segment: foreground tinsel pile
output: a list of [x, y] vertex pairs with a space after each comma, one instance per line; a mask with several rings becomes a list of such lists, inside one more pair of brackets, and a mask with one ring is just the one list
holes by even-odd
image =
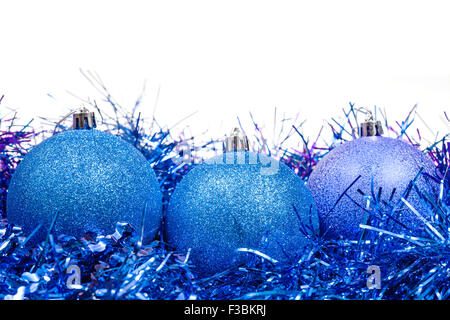
[[[114, 234], [108, 235], [89, 232], [79, 238], [61, 235], [55, 238], [49, 233], [46, 240], [35, 246], [24, 246], [32, 235], [23, 233], [20, 227], [9, 224], [4, 218], [0, 227], [0, 299], [450, 299], [450, 176], [448, 172], [450, 156], [450, 144], [448, 135], [429, 146], [426, 151], [435, 163], [440, 179], [438, 200], [433, 203], [433, 211], [438, 217], [438, 225], [426, 226], [431, 236], [427, 239], [415, 239], [378, 227], [374, 221], [359, 240], [352, 241], [315, 239], [315, 245], [307, 249], [297, 263], [287, 264], [277, 262], [261, 252], [248, 248], [249, 261], [243, 266], [222, 271], [206, 278], [199, 275], [191, 264], [188, 252], [173, 252], [166, 244], [160, 233], [150, 245], [141, 245], [138, 230], [133, 230], [127, 223], [117, 223]], [[114, 115], [102, 119], [107, 130], [134, 144], [153, 165], [164, 194], [164, 209], [176, 185], [195, 164], [176, 161], [181, 152], [180, 144], [187, 144], [195, 156], [205, 150], [214, 151], [214, 141], [196, 145], [193, 138], [172, 137], [170, 131], [160, 127], [150, 134], [135, 111], [125, 112], [112, 103]], [[269, 151], [304, 179], [308, 178], [316, 163], [329, 151], [352, 137], [352, 129], [358, 122], [356, 109], [351, 104], [344, 121], [334, 121], [332, 140], [326, 149], [308, 141], [297, 127], [291, 128], [303, 146], [303, 150], [285, 149], [281, 145], [269, 149], [257, 124], [255, 137], [260, 137], [260, 150]], [[17, 163], [34, 143], [35, 132], [27, 126], [19, 127], [11, 125], [18, 120], [4, 118], [1, 124], [11, 123], [0, 131], [2, 189], [1, 194], [3, 215], [8, 184]], [[407, 131], [413, 119], [408, 118], [395, 129], [385, 124], [399, 139], [414, 144]], [[378, 266], [381, 272], [381, 287], [370, 289], [367, 284], [369, 266]], [[73, 280], [74, 269], [79, 269], [81, 275], [80, 284]]]

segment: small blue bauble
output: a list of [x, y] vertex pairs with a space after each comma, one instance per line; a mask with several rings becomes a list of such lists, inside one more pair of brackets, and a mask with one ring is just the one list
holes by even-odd
[[[378, 136], [362, 137], [348, 142], [329, 152], [318, 164], [314, 169], [307, 184], [317, 204], [322, 232], [328, 238], [358, 240], [362, 229], [358, 225], [365, 222], [368, 195], [373, 199], [380, 195], [379, 202], [383, 211], [389, 212], [393, 205], [399, 203], [401, 210], [395, 210], [395, 217], [403, 226], [391, 220], [386, 227], [389, 231], [417, 235], [424, 234], [425, 226], [407, 206], [399, 201], [410, 183], [423, 167], [423, 173], [416, 182], [418, 189], [431, 195], [435, 194], [434, 183], [425, 174], [434, 175], [435, 167], [432, 161], [426, 155], [416, 148], [404, 142], [390, 138]], [[426, 210], [418, 192], [413, 188], [406, 199], [412, 206], [426, 218], [430, 219], [430, 213]], [[373, 189], [371, 186], [373, 180]]]
[[141, 229], [143, 213], [145, 209], [144, 236], [147, 241], [154, 236], [160, 225], [161, 217], [161, 194], [156, 177], [150, 165], [138, 150], [120, 138], [97, 130], [70, 130], [58, 134], [44, 141], [33, 149], [18, 166], [13, 176], [8, 190], [7, 205], [7, 217], [9, 222], [23, 226], [24, 230], [28, 234], [40, 224], [44, 225], [32, 239], [32, 243], [43, 240], [54, 216], [59, 213], [52, 233], [80, 237], [88, 230], [109, 234], [114, 232], [116, 223], [120, 221], [127, 222], [136, 228]]
[[[256, 249], [279, 261], [294, 261], [304, 252], [304, 248], [310, 243], [310, 234], [318, 231], [318, 219], [315, 205], [310, 193], [300, 178], [287, 167], [277, 161], [256, 153], [241, 151], [227, 153], [212, 159], [192, 169], [180, 182], [170, 200], [166, 220], [167, 241], [175, 248], [185, 253], [191, 248], [191, 259], [199, 272], [209, 274], [221, 271], [245, 261], [249, 254], [237, 252], [238, 248]], [[301, 231], [306, 227], [306, 235]]]

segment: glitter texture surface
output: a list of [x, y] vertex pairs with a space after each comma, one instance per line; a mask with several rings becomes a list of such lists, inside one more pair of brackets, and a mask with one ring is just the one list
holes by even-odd
[[[426, 155], [416, 148], [401, 141], [385, 137], [375, 137], [360, 138], [346, 143], [333, 150], [320, 161], [311, 174], [307, 185], [316, 201], [322, 231], [328, 238], [337, 239], [358, 239], [361, 231], [359, 224], [365, 224], [369, 210], [368, 205], [372, 208], [377, 205], [399, 222], [392, 220], [385, 223], [393, 225], [393, 230], [402, 233], [408, 233], [418, 236], [424, 233], [425, 225], [401, 200], [402, 195], [424, 218], [431, 219], [431, 213], [427, 210], [425, 202], [416, 190], [420, 190], [432, 198], [437, 186], [427, 175], [434, 176], [436, 168], [433, 163]], [[409, 192], [406, 192], [411, 182], [419, 172], [422, 167], [422, 172]]]
[[43, 225], [31, 240], [32, 243], [43, 240], [54, 216], [59, 213], [52, 233], [61, 233], [81, 237], [87, 230], [109, 234], [114, 232], [116, 222], [124, 221], [139, 229], [142, 225], [142, 218], [145, 209], [144, 239], [151, 240], [160, 226], [161, 216], [161, 194], [156, 177], [150, 165], [141, 153], [130, 144], [115, 136], [96, 130], [70, 130], [58, 134], [44, 141], [33, 149], [21, 162], [12, 178], [7, 197], [7, 217], [9, 222], [23, 227], [25, 232], [29, 235], [39, 224]]
[[198, 271], [205, 273], [219, 272], [243, 262], [251, 254], [238, 252], [240, 247], [259, 251], [278, 261], [295, 261], [310, 243], [311, 235], [318, 233], [318, 218], [316, 209], [310, 193], [300, 178], [289, 168], [275, 160], [250, 152], [236, 152], [218, 156], [192, 169], [180, 182], [171, 198], [166, 218], [166, 231], [169, 244], [184, 254], [191, 248], [190, 258]]

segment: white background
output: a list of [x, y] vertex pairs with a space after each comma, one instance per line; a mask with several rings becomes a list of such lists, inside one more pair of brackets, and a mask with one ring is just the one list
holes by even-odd
[[0, 93], [6, 96], [0, 108], [2, 115], [6, 106], [17, 109], [21, 118], [45, 116], [59, 118], [69, 110], [79, 106], [80, 102], [68, 93], [99, 99], [94, 89], [79, 72], [79, 68], [97, 72], [121, 105], [132, 107], [146, 80], [143, 108], [148, 116], [152, 114], [158, 90], [160, 94], [155, 115], [160, 123], [169, 127], [193, 112], [198, 111], [183, 123], [197, 133], [208, 129], [211, 135], [228, 133], [239, 115], [246, 122], [251, 110], [259, 123], [272, 128], [274, 108], [293, 116], [298, 113], [301, 120], [306, 120], [305, 133], [315, 135], [325, 119], [339, 115], [351, 100], [359, 106], [385, 108], [391, 119], [402, 120], [417, 102], [419, 114], [434, 132], [447, 133], [450, 127], [443, 119], [443, 112], [450, 109], [450, 8], [447, 1], [223, 1], [42, 1], [0, 1]]

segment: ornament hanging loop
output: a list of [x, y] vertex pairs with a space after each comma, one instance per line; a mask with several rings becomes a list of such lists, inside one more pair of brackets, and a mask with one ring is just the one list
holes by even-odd
[[359, 133], [360, 137], [375, 136], [381, 136], [383, 133], [383, 128], [381, 122], [382, 121], [377, 121], [375, 120], [371, 111], [365, 108], [360, 108], [359, 111], [366, 113], [366, 118], [364, 122], [360, 124], [359, 129]]
[[238, 127], [234, 128], [230, 136], [226, 138], [225, 143], [225, 152], [244, 151], [249, 151], [249, 144], [247, 136], [242, 133]]

